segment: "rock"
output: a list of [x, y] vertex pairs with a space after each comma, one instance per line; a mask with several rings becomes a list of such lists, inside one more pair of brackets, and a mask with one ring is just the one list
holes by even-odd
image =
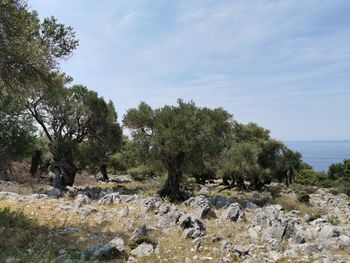
[[69, 203], [64, 203], [60, 205], [59, 204], [58, 208], [63, 211], [75, 210], [76, 209], [75, 206]]
[[206, 187], [202, 187], [198, 193], [200, 195], [209, 195], [210, 194], [210, 190]]
[[62, 197], [64, 197], [64, 191], [62, 189], [56, 188], [52, 188], [52, 190], [51, 188], [47, 194], [49, 197], [50, 198], [57, 198], [55, 199]]
[[77, 213], [85, 217], [93, 213], [95, 213], [99, 211], [95, 208], [91, 206], [85, 206], [79, 209], [77, 209]]
[[161, 204], [157, 212], [158, 215], [161, 216], [168, 213], [172, 208], [173, 207], [169, 204]]
[[196, 209], [195, 209], [194, 213], [197, 217], [201, 219], [216, 218], [216, 215], [214, 211], [208, 206], [203, 206], [205, 207], [200, 207]]
[[247, 209], [255, 209], [259, 208], [257, 205], [250, 201], [246, 201], [244, 204], [244, 208]]
[[164, 229], [168, 229], [172, 226], [175, 226], [177, 223], [182, 214], [182, 212], [173, 206], [172, 206], [168, 212], [167, 213], [160, 216], [157, 222], [157, 227]]
[[108, 194], [102, 197], [98, 202], [98, 204], [103, 205], [107, 205], [115, 203], [119, 203], [121, 202], [120, 199], [119, 193], [112, 193]]
[[142, 200], [140, 204], [143, 206], [143, 211], [147, 212], [151, 210], [153, 210], [160, 207], [162, 203], [162, 199], [158, 196], [154, 197], [148, 198]]
[[183, 237], [186, 238], [190, 238], [194, 239], [198, 237], [203, 236], [206, 234], [206, 230], [203, 223], [197, 218], [194, 216], [189, 214], [185, 214], [180, 217], [178, 223], [184, 230]]
[[212, 218], [216, 218], [216, 214], [215, 213], [211, 208], [209, 199], [204, 195], [200, 195], [198, 196], [189, 198], [189, 199], [184, 202], [185, 205], [194, 207], [195, 210], [194, 213], [198, 218], [203, 219]]
[[234, 251], [238, 253], [240, 257], [243, 257], [249, 254], [250, 248], [248, 246], [240, 245], [236, 245], [232, 247]]
[[151, 255], [154, 251], [153, 245], [149, 244], [144, 242], [138, 246], [130, 252], [131, 255], [138, 258], [143, 257], [147, 257]]
[[146, 227], [146, 225], [141, 225], [141, 226], [134, 230], [134, 231], [131, 238], [132, 241], [136, 241], [140, 239], [141, 238], [148, 236], [148, 231]]
[[128, 206], [126, 207], [119, 212], [118, 215], [118, 216], [122, 218], [127, 217], [129, 216], [130, 210]]
[[10, 200], [19, 201], [22, 197], [16, 193], [8, 192], [0, 192], [0, 200]]
[[319, 233], [319, 237], [323, 238], [327, 239], [325, 238], [339, 237], [340, 235], [339, 231], [333, 226], [327, 225], [328, 226], [324, 226]]
[[121, 259], [125, 257], [125, 248], [123, 239], [119, 237], [116, 237], [103, 246], [95, 250], [93, 254], [92, 258], [96, 258], [100, 260], [108, 260]]
[[273, 225], [278, 219], [282, 208], [280, 205], [270, 205], [255, 210], [255, 214], [252, 220], [252, 224], [254, 225], [269, 226]]
[[75, 199], [74, 204], [76, 208], [79, 208], [84, 205], [88, 204], [92, 203], [91, 202], [90, 198], [86, 195], [80, 194], [79, 193]]
[[132, 179], [127, 175], [109, 175], [110, 180], [108, 181], [115, 183], [127, 183], [132, 182]]
[[238, 203], [233, 203], [223, 212], [222, 217], [223, 219], [228, 220], [235, 222], [239, 222], [245, 220], [245, 216], [244, 211], [243, 211]]
[[188, 199], [184, 202], [185, 205], [195, 207], [193, 208], [198, 208], [208, 206], [210, 206], [210, 202], [208, 198], [207, 197], [203, 195], [198, 195], [200, 196], [192, 197]]
[[231, 203], [226, 197], [218, 195], [219, 196], [216, 196], [212, 197], [210, 201], [213, 206], [217, 208], [227, 208]]
[[263, 234], [262, 235], [265, 240], [269, 239], [270, 238], [275, 239], [281, 241], [282, 241], [285, 232], [286, 226], [278, 225], [273, 225], [263, 230]]
[[103, 245], [95, 245], [97, 246], [93, 246], [86, 249], [81, 253], [81, 257], [86, 260], [90, 260], [94, 259], [94, 255], [95, 255], [97, 251], [103, 247]]

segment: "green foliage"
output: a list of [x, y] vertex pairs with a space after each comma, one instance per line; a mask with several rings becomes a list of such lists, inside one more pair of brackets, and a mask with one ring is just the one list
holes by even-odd
[[128, 173], [134, 180], [138, 181], [142, 181], [155, 176], [155, 171], [152, 167], [144, 165], [140, 165], [140, 166], [133, 168], [128, 169]]
[[27, 85], [29, 81], [45, 80], [50, 71], [57, 69], [58, 61], [69, 57], [78, 44], [73, 29], [57, 22], [53, 17], [44, 19], [41, 23], [37, 11], [30, 11], [26, 1], [20, 0], [4, 0], [0, 2], [0, 59], [1, 63], [0, 72], [0, 85], [8, 92], [18, 92], [23, 89], [27, 89]]
[[23, 109], [16, 105], [12, 97], [8, 95], [4, 97], [0, 101], [0, 176], [8, 178], [11, 168], [11, 162], [16, 161], [20, 161], [30, 156], [34, 148], [35, 142], [35, 128], [31, 120], [28, 116], [23, 114]]
[[299, 202], [304, 203], [309, 203], [310, 198], [309, 194], [308, 194], [305, 192], [300, 192], [302, 193], [298, 193], [297, 198]]
[[246, 180], [252, 180], [253, 177], [259, 176], [260, 168], [258, 163], [259, 149], [257, 145], [246, 142], [238, 143], [233, 144], [230, 148], [224, 150], [221, 157], [218, 172], [222, 175], [237, 175], [242, 177]]
[[334, 163], [329, 166], [328, 172], [328, 176], [333, 179], [338, 178], [343, 176], [344, 168], [344, 164], [342, 163]]
[[331, 225], [336, 226], [340, 224], [340, 220], [334, 216], [332, 215], [328, 215], [327, 220]]
[[[178, 106], [166, 106], [154, 110], [143, 101], [137, 108], [129, 109], [123, 120], [125, 126], [131, 129], [133, 139], [148, 149], [149, 156], [154, 160], [161, 160], [163, 166], [168, 172], [170, 178], [176, 178], [174, 187], [173, 196], [179, 191], [179, 184], [183, 172], [186, 168], [196, 172], [206, 167], [206, 159], [209, 167], [209, 161], [219, 153], [221, 145], [220, 141], [224, 139], [231, 126], [231, 115], [222, 109], [217, 109], [199, 108], [192, 102], [185, 103], [184, 101], [178, 100]], [[199, 160], [196, 164], [193, 160]]]
[[112, 102], [106, 104], [103, 99], [98, 99], [98, 107], [94, 107], [96, 116], [92, 117], [98, 119], [99, 123], [96, 123], [94, 134], [88, 133], [85, 140], [83, 140], [79, 148], [78, 158], [82, 167], [89, 165], [91, 169], [93, 165], [95, 169], [101, 167], [102, 165], [109, 166], [111, 165], [112, 157], [110, 157], [120, 149], [122, 140], [122, 130], [117, 120], [117, 115]]

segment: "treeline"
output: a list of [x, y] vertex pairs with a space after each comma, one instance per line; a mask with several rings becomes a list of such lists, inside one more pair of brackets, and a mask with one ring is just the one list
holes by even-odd
[[[0, 5], [0, 172], [1, 177], [7, 179], [11, 176], [11, 164], [15, 161], [29, 160], [31, 167], [30, 171], [33, 176], [51, 171], [55, 174], [54, 187], [63, 188], [73, 185], [76, 173], [80, 169], [87, 169], [93, 172], [100, 172], [104, 180], [108, 180], [108, 171], [119, 172], [127, 172], [137, 179], [168, 174], [160, 194], [177, 200], [182, 198], [180, 183], [186, 177], [193, 177], [199, 184], [219, 177], [228, 187], [237, 187], [241, 189], [260, 189], [272, 180], [283, 181], [290, 186], [294, 177], [308, 178], [307, 173], [316, 173], [302, 161], [300, 153], [288, 149], [283, 143], [270, 137], [269, 131], [253, 123], [245, 125], [234, 120], [231, 114], [221, 108], [212, 109], [196, 106], [194, 102], [186, 102], [179, 99], [176, 106], [165, 106], [154, 110], [143, 101], [137, 108], [129, 109], [120, 124], [114, 105], [82, 85], [70, 85], [72, 78], [60, 70], [59, 62], [69, 58], [78, 44], [74, 30], [60, 23], [53, 17], [40, 21], [36, 12], [29, 10], [26, 2], [21, 0], [1, 0]], [[343, 163], [344, 174], [340, 174], [340, 164], [331, 168], [333, 177], [349, 178], [348, 163]], [[129, 131], [130, 136], [123, 136], [123, 127]]]

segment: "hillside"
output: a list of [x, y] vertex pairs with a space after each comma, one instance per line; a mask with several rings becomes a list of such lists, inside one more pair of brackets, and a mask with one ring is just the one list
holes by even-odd
[[0, 183], [0, 223], [1, 243], [0, 262], [83, 262], [87, 261], [104, 262], [169, 262], [347, 262], [350, 255], [350, 213], [349, 198], [344, 194], [333, 195], [328, 189], [309, 189], [310, 195], [300, 195], [298, 190], [290, 190], [278, 184], [267, 185], [265, 192], [241, 192], [224, 190], [218, 193], [222, 186], [213, 183], [204, 187], [194, 184], [187, 184], [185, 189], [192, 189], [195, 194], [183, 203], [172, 204], [153, 194], [158, 186], [157, 180], [141, 183], [133, 181], [125, 176], [113, 176], [113, 182], [107, 183], [72, 187], [61, 197], [64, 193], [56, 189], [49, 190], [47, 186], [31, 188], [27, 186], [4, 182]]

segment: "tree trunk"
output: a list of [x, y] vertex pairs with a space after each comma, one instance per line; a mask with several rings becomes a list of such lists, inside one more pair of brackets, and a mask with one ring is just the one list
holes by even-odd
[[264, 185], [263, 183], [258, 176], [255, 176], [252, 180], [249, 187], [254, 190], [260, 190], [262, 189]]
[[168, 176], [166, 181], [163, 187], [159, 193], [161, 197], [166, 197], [170, 198], [171, 201], [180, 201], [182, 198], [180, 191], [180, 183], [182, 176], [182, 171], [173, 167], [175, 168], [169, 169], [168, 170]]
[[57, 162], [53, 162], [52, 167], [52, 169], [55, 175], [54, 183], [54, 187], [61, 189], [66, 189], [67, 186], [73, 186], [76, 173], [77, 170], [75, 165], [72, 163], [67, 162], [66, 160], [64, 160]]
[[108, 181], [109, 179], [107, 170], [107, 166], [104, 164], [100, 166], [100, 173], [101, 171], [103, 181]]
[[32, 159], [31, 164], [30, 173], [34, 178], [36, 174], [37, 174], [39, 166], [41, 163], [42, 152], [39, 148], [39, 150], [35, 150], [32, 155]]
[[184, 154], [180, 154], [173, 160], [165, 162], [168, 173], [168, 177], [163, 187], [160, 191], [159, 193], [161, 197], [166, 197], [170, 198], [171, 201], [182, 201], [183, 197], [180, 191], [180, 184], [182, 177], [182, 170], [181, 168], [184, 157]]
[[243, 177], [239, 175], [235, 175], [235, 179], [237, 188], [241, 190], [246, 190], [247, 188], [244, 182], [244, 181]]
[[286, 174], [286, 184], [288, 188], [292, 183], [292, 174], [291, 170], [288, 170]]
[[67, 186], [73, 186], [75, 177], [77, 170], [76, 166], [74, 165], [72, 155], [70, 151], [64, 151], [64, 145], [57, 146], [52, 144], [49, 144], [49, 146], [50, 150], [53, 155], [53, 160], [51, 164], [51, 168], [55, 175], [54, 182], [54, 187], [65, 190]]

